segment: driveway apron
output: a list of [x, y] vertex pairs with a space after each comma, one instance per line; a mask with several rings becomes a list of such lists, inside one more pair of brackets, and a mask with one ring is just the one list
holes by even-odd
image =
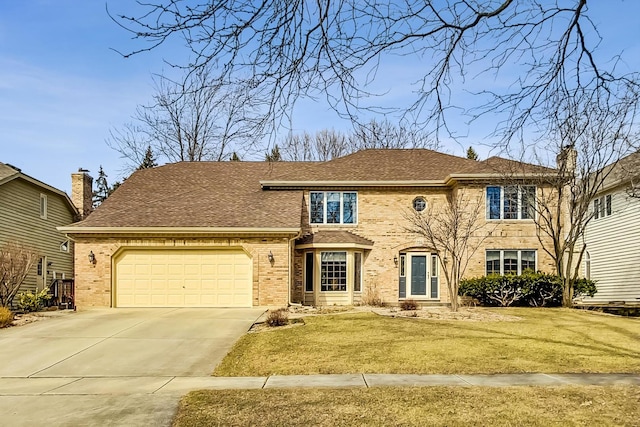
[[207, 309], [167, 308], [163, 309], [99, 309], [80, 312], [24, 326], [0, 330], [0, 412], [8, 425], [168, 425], [177, 406], [178, 396], [149, 395], [175, 377], [201, 377], [209, 375], [235, 342], [265, 310], [257, 308], [243, 309]]

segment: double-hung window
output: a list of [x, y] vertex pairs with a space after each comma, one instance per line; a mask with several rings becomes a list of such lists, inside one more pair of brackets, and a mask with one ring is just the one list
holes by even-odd
[[310, 224], [357, 224], [357, 192], [310, 192]]
[[527, 269], [536, 271], [536, 250], [486, 250], [486, 275], [495, 274], [503, 275], [510, 274], [521, 274]]
[[610, 216], [612, 213], [612, 195], [608, 195], [594, 199], [593, 205], [594, 215], [594, 219], [604, 218], [606, 216]]
[[488, 219], [515, 219], [519, 220], [526, 219], [533, 219], [535, 208], [535, 202], [536, 186], [488, 186], [486, 189], [486, 207]]

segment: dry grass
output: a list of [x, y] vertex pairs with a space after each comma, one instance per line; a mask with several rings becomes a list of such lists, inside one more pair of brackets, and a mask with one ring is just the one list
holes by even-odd
[[369, 313], [316, 316], [306, 317], [304, 326], [274, 331], [267, 334], [246, 334], [237, 344], [213, 373], [219, 376], [254, 376], [303, 374], [354, 373], [434, 373], [451, 374], [541, 372], [640, 372], [640, 319], [617, 317], [575, 310], [511, 308], [489, 310], [505, 315], [522, 317], [521, 321], [468, 322], [385, 317]]
[[11, 326], [12, 323], [14, 318], [14, 314], [12, 311], [5, 307], [0, 307], [0, 328], [4, 328], [10, 326]]
[[613, 387], [514, 387], [510, 388], [458, 387], [342, 389], [290, 389], [199, 391], [190, 393], [182, 399], [173, 426], [179, 427], [213, 425], [238, 426], [393, 426], [467, 426], [471, 425], [496, 426], [638, 426], [640, 418], [640, 387]]

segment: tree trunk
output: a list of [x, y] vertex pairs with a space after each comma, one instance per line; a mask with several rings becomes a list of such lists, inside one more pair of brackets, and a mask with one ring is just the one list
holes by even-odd
[[563, 291], [562, 306], [565, 307], [569, 308], [573, 307], [573, 287], [571, 282], [567, 278], [563, 278]]

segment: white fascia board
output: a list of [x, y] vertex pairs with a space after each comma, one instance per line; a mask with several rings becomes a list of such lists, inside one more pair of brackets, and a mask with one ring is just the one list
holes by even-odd
[[404, 180], [402, 181], [260, 181], [260, 185], [263, 187], [296, 187], [307, 188], [330, 187], [440, 187], [446, 184], [442, 181], [438, 180]]
[[300, 228], [259, 228], [237, 227], [85, 227], [64, 226], [56, 228], [58, 231], [69, 234], [117, 234], [121, 235], [142, 234], [160, 234], [164, 235], [177, 234], [223, 234], [227, 235], [252, 234], [268, 235], [275, 234], [295, 234], [300, 232]]
[[310, 244], [295, 245], [295, 249], [309, 249], [313, 248], [332, 249], [372, 249], [374, 245], [369, 245], [350, 243], [308, 243]]

